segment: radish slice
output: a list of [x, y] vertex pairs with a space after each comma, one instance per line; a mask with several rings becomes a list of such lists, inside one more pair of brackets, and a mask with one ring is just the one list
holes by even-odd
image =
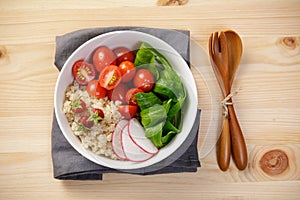
[[116, 126], [114, 131], [112, 135], [112, 149], [115, 154], [121, 159], [126, 159], [121, 143], [121, 132], [124, 126], [125, 126], [129, 123], [128, 122], [127, 120], [121, 120]]
[[132, 118], [129, 122], [129, 135], [133, 142], [144, 151], [147, 153], [152, 154], [156, 154], [158, 151], [157, 147], [145, 136], [145, 131], [143, 127], [140, 123], [136, 118]]
[[128, 132], [129, 130], [128, 125], [129, 127], [129, 123], [126, 123], [128, 124], [124, 126], [122, 131], [121, 134], [121, 142], [124, 154], [125, 154], [126, 159], [130, 160], [128, 161], [140, 162], [145, 161], [151, 158], [154, 154], [151, 154], [147, 153], [137, 146], [131, 139]]

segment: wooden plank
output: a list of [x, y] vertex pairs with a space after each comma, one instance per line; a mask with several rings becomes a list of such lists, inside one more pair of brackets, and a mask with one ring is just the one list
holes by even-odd
[[[21, 197], [24, 199], [42, 198], [49, 199], [57, 198], [61, 199], [66, 198], [80, 199], [84, 198], [93, 199], [99, 198], [112, 199], [129, 198], [127, 199], [144, 198], [160, 198], [164, 197], [173, 198], [185, 198], [197, 199], [200, 197], [208, 199], [213, 199], [222, 197], [222, 199], [244, 198], [255, 197], [255, 199], [264, 199], [272, 197], [283, 198], [288, 194], [289, 199], [297, 199], [299, 194], [299, 182], [291, 181], [278, 181], [235, 183], [244, 178], [242, 173], [230, 174], [228, 173], [224, 174], [215, 168], [203, 171], [201, 170], [196, 174], [183, 173], [179, 174], [164, 175], [144, 176], [120, 174], [108, 174], [104, 176], [105, 180], [101, 182], [97, 181], [69, 181], [63, 182], [53, 180], [49, 171], [51, 171], [51, 163], [46, 153], [30, 153], [28, 154], [19, 153], [15, 154], [9, 154], [5, 155], [1, 154], [1, 163], [5, 162], [8, 168], [5, 168], [5, 177], [1, 174], [0, 180], [1, 196], [16, 199]], [[3, 169], [1, 164], [1, 166], [1, 172]], [[215, 179], [219, 176], [219, 179]]]
[[[1, 44], [11, 44], [19, 42], [28, 44], [38, 42], [53, 42], [55, 36], [79, 29], [87, 28], [113, 26], [143, 26], [180, 29], [187, 29], [192, 31], [192, 35], [197, 39], [205, 37], [205, 40], [211, 32], [218, 30], [231, 28], [238, 30], [243, 37], [253, 36], [274, 35], [288, 35], [292, 36], [299, 35], [300, 29], [300, 8], [291, 3], [289, 7], [283, 6], [278, 9], [278, 5], [269, 3], [258, 7], [251, 4], [244, 7], [238, 7], [238, 4], [228, 5], [226, 3], [218, 5], [211, 4], [207, 7], [167, 7], [151, 7], [147, 8], [148, 12], [145, 12], [141, 9], [129, 7], [124, 10], [123, 8], [116, 8], [107, 13], [106, 9], [96, 9], [88, 10], [82, 9], [78, 10], [60, 9], [54, 11], [50, 9], [33, 10], [17, 10], [13, 11], [5, 10], [1, 11], [0, 20], [1, 36], [0, 40]], [[80, 13], [80, 15], [74, 15], [74, 13]]]

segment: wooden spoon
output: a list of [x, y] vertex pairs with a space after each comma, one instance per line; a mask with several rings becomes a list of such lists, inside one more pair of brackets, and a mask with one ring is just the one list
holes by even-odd
[[[210, 36], [209, 41], [209, 52], [212, 66], [220, 87], [222, 91], [224, 99], [230, 92], [230, 87], [228, 59], [227, 39], [223, 31], [219, 35], [217, 31]], [[231, 147], [230, 131], [229, 126], [228, 116], [223, 117], [223, 128], [217, 144], [217, 159], [219, 167], [222, 171], [226, 171], [228, 169], [230, 161]]]
[[[233, 106], [229, 104], [228, 108], [229, 114], [229, 120], [230, 134], [232, 146], [232, 152], [233, 158], [238, 169], [242, 170], [246, 168], [248, 162], [247, 151], [245, 141], [239, 124]], [[224, 32], [227, 40], [228, 58], [229, 79], [222, 80], [227, 81], [231, 88], [236, 72], [240, 63], [242, 52], [242, 43], [241, 39], [238, 34], [233, 31], [229, 30]], [[226, 91], [228, 96], [230, 94], [230, 90]]]

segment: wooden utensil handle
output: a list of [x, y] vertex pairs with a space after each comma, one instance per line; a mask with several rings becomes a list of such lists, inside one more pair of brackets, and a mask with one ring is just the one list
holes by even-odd
[[231, 147], [229, 124], [229, 120], [226, 116], [223, 121], [223, 128], [221, 134], [219, 138], [218, 145], [218, 151], [217, 156], [219, 168], [223, 171], [225, 171], [228, 169], [230, 161]]
[[238, 122], [233, 106], [228, 106], [229, 114], [230, 118], [229, 119], [230, 132], [232, 147], [232, 152], [233, 158], [238, 169], [242, 170], [246, 168], [248, 161], [247, 151], [244, 137]]

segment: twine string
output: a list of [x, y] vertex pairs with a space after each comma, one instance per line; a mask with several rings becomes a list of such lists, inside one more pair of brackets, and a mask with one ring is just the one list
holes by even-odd
[[221, 104], [224, 110], [224, 118], [228, 118], [229, 114], [228, 110], [228, 106], [232, 106], [234, 104], [231, 102], [229, 102], [230, 99], [238, 93], [240, 89], [235, 90], [237, 91], [232, 92], [225, 97], [221, 102]]

